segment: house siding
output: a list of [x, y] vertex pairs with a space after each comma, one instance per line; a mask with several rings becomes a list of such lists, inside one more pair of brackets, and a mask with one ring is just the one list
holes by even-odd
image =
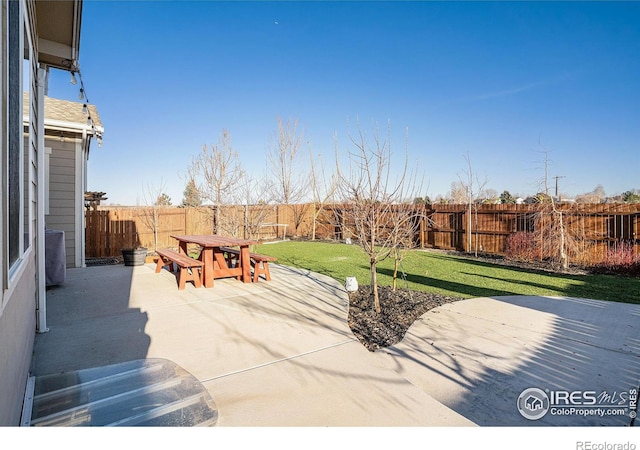
[[[77, 48], [74, 43], [80, 35], [80, 19], [75, 15], [81, 11], [81, 0], [67, 3], [72, 11], [66, 10], [72, 24], [65, 24], [50, 16], [41, 16], [43, 30], [46, 24], [53, 26], [52, 54], [39, 53], [36, 17], [36, 9], [41, 7], [46, 11], [47, 2], [0, 0], [0, 102], [0, 166], [0, 204], [0, 334], [0, 426], [16, 426], [21, 424], [22, 410], [37, 331], [47, 331], [44, 310], [46, 295], [45, 284], [43, 202], [46, 186], [37, 183], [44, 179], [45, 157], [43, 145], [44, 116], [44, 94], [46, 87], [43, 68], [37, 70], [36, 59], [48, 58], [51, 66], [67, 71], [66, 58], [77, 60]], [[26, 108], [20, 97], [25, 89], [29, 91], [30, 102]], [[66, 41], [66, 33], [70, 28], [72, 37]], [[27, 133], [23, 136], [25, 115]], [[70, 163], [75, 167], [76, 159], [72, 156]], [[31, 64], [24, 64], [23, 57], [28, 59]], [[29, 83], [25, 84], [28, 75]]]
[[76, 198], [76, 185], [77, 143], [71, 140], [63, 142], [51, 140], [46, 140], [45, 145], [52, 149], [50, 157], [49, 172], [49, 213], [45, 217], [47, 229], [65, 231], [66, 267], [76, 267], [76, 217], [79, 213]]
[[[90, 127], [87, 123], [87, 114], [82, 103], [48, 97], [44, 97], [44, 131], [43, 135], [44, 147], [48, 152], [43, 163], [45, 168], [45, 184], [46, 224], [48, 228], [65, 232], [66, 264], [67, 268], [84, 267], [85, 262], [84, 221], [84, 198], [86, 187], [88, 151], [91, 139], [103, 136], [103, 128], [95, 105], [87, 105], [95, 127]], [[28, 128], [31, 122], [25, 115], [24, 119], [25, 131], [25, 148], [27, 148]], [[25, 107], [32, 101], [26, 91], [22, 96]]]
[[35, 275], [36, 271], [34, 252], [29, 252], [30, 257], [25, 262], [25, 270], [20, 273], [13, 289], [8, 295], [5, 307], [0, 316], [0, 389], [0, 426], [18, 426], [20, 422], [26, 384], [34, 345], [36, 321], [34, 312], [36, 293]]
[[[26, 386], [34, 347], [36, 326], [36, 306], [38, 302], [38, 269], [36, 243], [38, 238], [37, 211], [37, 129], [38, 117], [36, 113], [37, 97], [27, 108], [29, 119], [28, 135], [22, 149], [21, 162], [22, 166], [18, 186], [22, 219], [18, 229], [10, 231], [7, 225], [11, 210], [4, 199], [12, 186], [7, 176], [7, 163], [10, 149], [17, 144], [9, 137], [14, 131], [12, 123], [21, 124], [23, 117], [21, 108], [14, 108], [16, 90], [30, 89], [36, 97], [33, 59], [37, 53], [33, 19], [35, 3], [29, 0], [22, 2], [0, 0], [1, 39], [3, 52], [0, 58], [0, 75], [3, 81], [0, 91], [1, 102], [0, 115], [2, 132], [0, 145], [2, 152], [3, 169], [0, 173], [0, 188], [3, 199], [0, 215], [0, 247], [2, 254], [0, 261], [0, 276], [2, 283], [0, 302], [0, 426], [16, 426], [20, 424]], [[23, 86], [23, 73], [18, 87], [9, 82], [9, 60], [13, 58], [7, 50], [8, 42], [16, 42], [18, 38], [25, 39], [19, 43], [27, 50], [32, 62], [29, 66], [29, 86]], [[7, 249], [14, 238], [17, 230], [19, 245], [16, 260], [9, 259]], [[8, 17], [15, 13], [19, 19], [19, 30], [6, 26]], [[16, 133], [18, 145], [21, 141], [19, 132]], [[21, 235], [26, 239], [20, 240]]]

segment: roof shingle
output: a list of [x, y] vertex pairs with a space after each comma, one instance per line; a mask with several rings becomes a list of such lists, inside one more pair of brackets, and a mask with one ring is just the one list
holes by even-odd
[[[84, 103], [45, 97], [44, 108], [45, 116], [45, 120], [54, 120], [72, 123], [76, 123], [80, 125], [86, 125], [87, 121], [87, 114], [83, 112], [83, 107]], [[102, 131], [103, 127], [99, 114], [95, 105], [91, 104], [87, 104], [89, 114], [96, 128]], [[25, 112], [29, 96], [28, 92], [23, 92], [23, 99], [25, 107]]]

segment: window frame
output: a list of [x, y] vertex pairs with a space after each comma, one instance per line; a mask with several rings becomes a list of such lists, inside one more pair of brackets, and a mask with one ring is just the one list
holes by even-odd
[[[35, 50], [24, 2], [9, 0], [0, 0], [0, 20], [2, 24], [2, 45], [0, 69], [2, 81], [0, 115], [2, 130], [2, 141], [0, 145], [2, 153], [2, 172], [0, 176], [0, 186], [2, 197], [1, 223], [2, 239], [0, 243], [1, 258], [0, 265], [3, 295], [0, 304], [0, 314], [13, 289], [25, 270], [29, 256], [33, 251], [33, 240], [36, 235], [34, 193], [33, 188], [37, 182], [37, 166], [36, 153], [37, 149], [32, 147], [34, 136], [33, 121], [37, 119], [32, 108], [28, 105], [28, 133], [24, 129], [24, 119], [23, 90], [28, 87], [30, 99], [38, 95], [34, 90], [35, 82], [33, 70], [37, 63], [35, 59]], [[29, 84], [25, 86], [23, 65], [27, 65], [29, 72]], [[17, 218], [17, 222], [10, 223], [11, 217]], [[27, 137], [28, 147], [25, 151], [25, 137]]]
[[3, 184], [3, 197], [7, 199], [4, 212], [5, 216], [6, 230], [3, 236], [6, 247], [6, 262], [10, 279], [20, 265], [24, 243], [20, 236], [24, 226], [23, 221], [23, 166], [23, 117], [22, 90], [24, 34], [22, 7], [22, 2], [10, 1], [7, 11], [8, 36], [7, 41], [7, 82], [6, 87], [7, 91], [6, 118], [7, 124], [6, 135], [2, 138], [6, 140], [6, 165], [5, 174], [6, 178]]

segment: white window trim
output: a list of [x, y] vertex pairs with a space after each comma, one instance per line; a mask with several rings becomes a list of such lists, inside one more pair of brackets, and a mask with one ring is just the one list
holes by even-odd
[[[2, 82], [0, 113], [0, 118], [2, 129], [2, 141], [0, 146], [2, 154], [2, 169], [0, 175], [0, 183], [2, 195], [0, 229], [2, 238], [0, 242], [0, 275], [2, 279], [2, 296], [0, 300], [0, 316], [6, 305], [6, 300], [11, 297], [18, 283], [15, 281], [22, 278], [27, 266], [26, 262], [31, 257], [34, 250], [32, 245], [25, 249], [24, 240], [24, 231], [29, 230], [29, 239], [32, 244], [36, 231], [33, 225], [34, 213], [31, 207], [34, 197], [33, 191], [29, 188], [28, 197], [29, 205], [27, 218], [25, 222], [25, 170], [24, 139], [19, 139], [19, 186], [21, 186], [19, 212], [19, 233], [18, 246], [19, 256], [13, 264], [9, 264], [9, 250], [8, 221], [9, 205], [7, 200], [8, 190], [6, 175], [8, 170], [8, 112], [9, 105], [8, 54], [9, 50], [8, 11], [8, 1], [0, 0], [0, 19], [2, 26], [1, 44], [2, 52], [0, 66], [0, 74]], [[24, 49], [26, 40], [28, 55], [31, 61], [36, 57], [31, 39], [30, 27], [25, 10], [25, 4], [20, 0], [19, 4], [19, 25], [18, 36], [20, 49]], [[38, 75], [32, 71], [33, 64], [29, 64], [30, 77], [29, 90], [31, 95], [37, 95], [33, 91], [32, 79]], [[25, 88], [23, 81], [23, 63], [18, 66], [21, 91]], [[24, 106], [20, 101], [18, 105], [20, 119], [24, 116]], [[30, 147], [29, 152], [29, 163], [33, 165], [35, 156]], [[31, 167], [28, 168], [29, 183], [34, 183]], [[33, 138], [31, 125], [29, 121], [29, 144]], [[22, 120], [19, 120], [20, 126], [22, 134]]]
[[[3, 242], [6, 246], [3, 255], [5, 265], [3, 275], [5, 287], [9, 288], [14, 284], [14, 280], [19, 277], [21, 272], [20, 268], [23, 266], [24, 242], [23, 236], [24, 224], [24, 192], [20, 190], [18, 210], [18, 255], [16, 261], [10, 261], [10, 241], [14, 237], [9, 235], [11, 231], [8, 222], [10, 214], [9, 203], [3, 203], [3, 221], [8, 230], [3, 235]], [[25, 18], [23, 2], [17, 2], [12, 5], [18, 5], [18, 47], [24, 50]], [[24, 137], [17, 140], [19, 147], [18, 158], [18, 186], [24, 187]], [[7, 158], [2, 172], [8, 174], [10, 166], [8, 141], [11, 130], [7, 128], [2, 137], [7, 140], [2, 156]], [[7, 74], [7, 83], [4, 84], [7, 98], [6, 107], [8, 123], [11, 113], [8, 99], [10, 95], [9, 78]], [[24, 89], [23, 80], [23, 60], [18, 65], [18, 75], [20, 90]], [[9, 180], [3, 180], [2, 189], [3, 198], [9, 198]], [[22, 102], [18, 102], [18, 117], [24, 117], [24, 110]], [[9, 67], [8, 54], [11, 50], [9, 42], [10, 37], [7, 33], [7, 68]], [[7, 10], [7, 20], [9, 20], [9, 14]], [[20, 137], [23, 132], [21, 126]]]

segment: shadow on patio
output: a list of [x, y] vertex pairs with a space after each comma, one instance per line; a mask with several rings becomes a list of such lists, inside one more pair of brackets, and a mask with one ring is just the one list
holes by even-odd
[[54, 287], [47, 290], [47, 320], [50, 331], [36, 336], [31, 372], [35, 376], [88, 368], [146, 358], [150, 343], [150, 338], [145, 331], [149, 315], [138, 306], [131, 304], [133, 272], [141, 268], [121, 265], [112, 266], [94, 267], [68, 270], [66, 284]]
[[[402, 342], [383, 351], [391, 358], [394, 369], [404, 377], [447, 406], [481, 426], [628, 426], [632, 423], [631, 390], [638, 392], [640, 380], [640, 306], [627, 304], [583, 299], [515, 296], [465, 300], [443, 306], [424, 315], [409, 331]], [[551, 404], [547, 414], [536, 420], [529, 420], [519, 413], [517, 401], [521, 393], [530, 388], [540, 389], [550, 396], [553, 391], [581, 391], [576, 403], [561, 400]], [[622, 415], [605, 415], [615, 408]], [[582, 397], [582, 391], [592, 391], [587, 397]], [[605, 410], [601, 417], [597, 409]], [[574, 408], [572, 413], [565, 406]]]
[[213, 288], [195, 288], [190, 283], [184, 291], [177, 290], [176, 276], [165, 270], [156, 275], [153, 264], [138, 267], [106, 266], [70, 270], [65, 285], [50, 292], [48, 299], [50, 332], [37, 336], [33, 361], [33, 375], [42, 375], [128, 361], [141, 358], [169, 360], [183, 368], [197, 379], [209, 392], [219, 411], [218, 426], [344, 426], [473, 425], [385, 367], [356, 340], [347, 325], [348, 295], [341, 285], [328, 277], [273, 264], [271, 282], [243, 283], [232, 278], [216, 280]]

